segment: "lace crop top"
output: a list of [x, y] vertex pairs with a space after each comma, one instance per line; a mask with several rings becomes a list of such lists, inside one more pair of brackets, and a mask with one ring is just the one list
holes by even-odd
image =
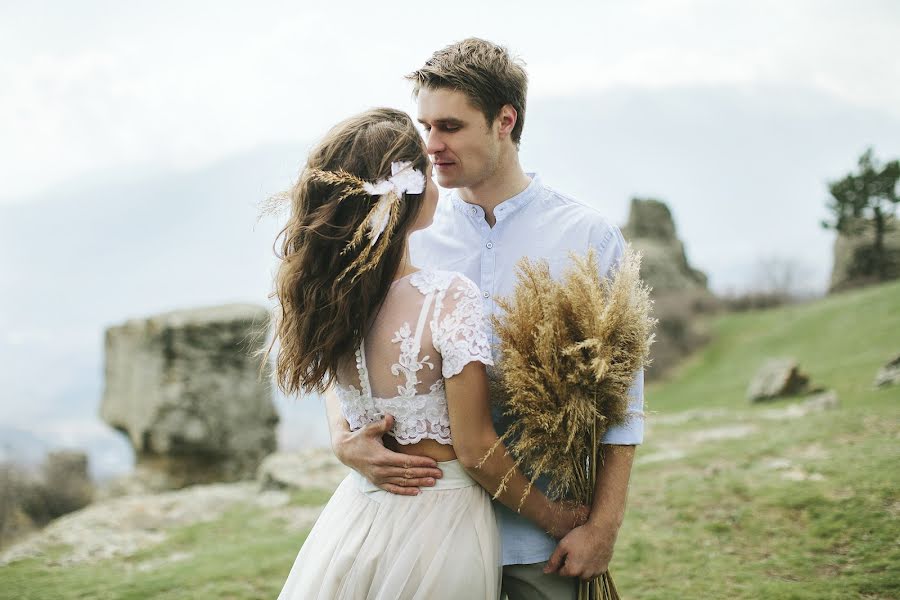
[[420, 270], [393, 283], [367, 336], [356, 352], [354, 373], [351, 366], [337, 375], [335, 388], [342, 412], [353, 431], [390, 414], [395, 417], [394, 428], [389, 432], [400, 444], [411, 444], [430, 438], [444, 444], [452, 444], [444, 380], [457, 374], [471, 361], [493, 365], [479, 288], [462, 274], [448, 271]]

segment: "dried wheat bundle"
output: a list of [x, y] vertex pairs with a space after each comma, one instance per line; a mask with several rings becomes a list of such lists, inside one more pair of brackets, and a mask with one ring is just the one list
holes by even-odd
[[[598, 466], [599, 441], [608, 427], [624, 423], [627, 417], [628, 392], [637, 371], [647, 364], [654, 324], [648, 287], [639, 279], [640, 255], [628, 247], [609, 279], [601, 276], [593, 249], [584, 256], [570, 254], [572, 263], [559, 282], [552, 278], [546, 260], [533, 263], [526, 258], [517, 265], [518, 282], [511, 297], [497, 299], [505, 315], [492, 318], [502, 354], [497, 369], [502, 389], [501, 408], [512, 424], [502, 438], [518, 467], [528, 474], [532, 485], [541, 475], [549, 478], [548, 496], [555, 499], [566, 499], [590, 505]], [[583, 585], [582, 597], [617, 598], [611, 579], [607, 574]]]

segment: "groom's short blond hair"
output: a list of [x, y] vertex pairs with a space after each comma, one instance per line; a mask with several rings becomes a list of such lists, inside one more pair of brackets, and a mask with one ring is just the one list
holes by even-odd
[[465, 93], [473, 104], [483, 113], [489, 125], [496, 119], [501, 108], [508, 103], [517, 111], [517, 121], [511, 133], [512, 142], [519, 145], [524, 124], [527, 88], [527, 75], [522, 61], [510, 55], [506, 48], [478, 38], [468, 38], [435, 52], [424, 66], [406, 77], [414, 83], [413, 93], [416, 97], [421, 89], [452, 89]]

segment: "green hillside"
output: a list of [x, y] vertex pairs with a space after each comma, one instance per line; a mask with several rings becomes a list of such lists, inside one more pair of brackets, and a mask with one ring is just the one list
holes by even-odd
[[[872, 382], [879, 367], [900, 351], [900, 284], [895, 283], [823, 299], [813, 304], [722, 317], [713, 324], [713, 343], [687, 361], [671, 380], [647, 389], [648, 429], [633, 476], [628, 513], [617, 544], [614, 571], [626, 598], [832, 599], [900, 597], [900, 439], [900, 388], [873, 390]], [[750, 407], [744, 396], [749, 379], [767, 357], [794, 356], [814, 384], [837, 391], [840, 408], [793, 417], [789, 408], [803, 399], [784, 400]]]
[[663, 412], [714, 406], [718, 407], [741, 408], [747, 384], [755, 371], [768, 356], [789, 356], [798, 359], [804, 371], [810, 375], [812, 383], [836, 390], [847, 406], [887, 402], [888, 397], [896, 398], [900, 393], [870, 393], [875, 371], [893, 355], [900, 353], [900, 283], [891, 283], [826, 298], [810, 304], [800, 304], [773, 310], [728, 315], [713, 323], [711, 344], [688, 360], [671, 379], [646, 391], [649, 408]]
[[[647, 434], [633, 474], [627, 517], [620, 534], [612, 570], [623, 599], [883, 599], [900, 597], [900, 484], [900, 387], [875, 390], [870, 385], [878, 368], [900, 350], [900, 282], [772, 311], [723, 316], [711, 324], [714, 342], [684, 364], [671, 380], [647, 389]], [[228, 513], [223, 519], [182, 529], [161, 545], [123, 559], [68, 566], [57, 564], [52, 555], [0, 567], [0, 598], [275, 598], [304, 536], [260, 508], [248, 505]], [[806, 412], [799, 397], [750, 407], [743, 395], [754, 369], [770, 356], [796, 357], [813, 383], [838, 392], [838, 408]], [[296, 506], [319, 504], [325, 495], [305, 493], [293, 497]]]

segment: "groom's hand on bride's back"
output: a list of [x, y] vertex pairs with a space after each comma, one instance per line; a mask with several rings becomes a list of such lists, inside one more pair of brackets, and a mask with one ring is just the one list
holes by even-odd
[[442, 476], [435, 460], [427, 457], [408, 455], [391, 451], [385, 447], [382, 438], [393, 427], [394, 418], [387, 414], [383, 420], [369, 424], [354, 432], [345, 431], [339, 439], [334, 440], [333, 446], [335, 454], [341, 462], [358, 472], [378, 487], [391, 493], [403, 495], [415, 495], [419, 493], [419, 488], [433, 486], [436, 480]]

